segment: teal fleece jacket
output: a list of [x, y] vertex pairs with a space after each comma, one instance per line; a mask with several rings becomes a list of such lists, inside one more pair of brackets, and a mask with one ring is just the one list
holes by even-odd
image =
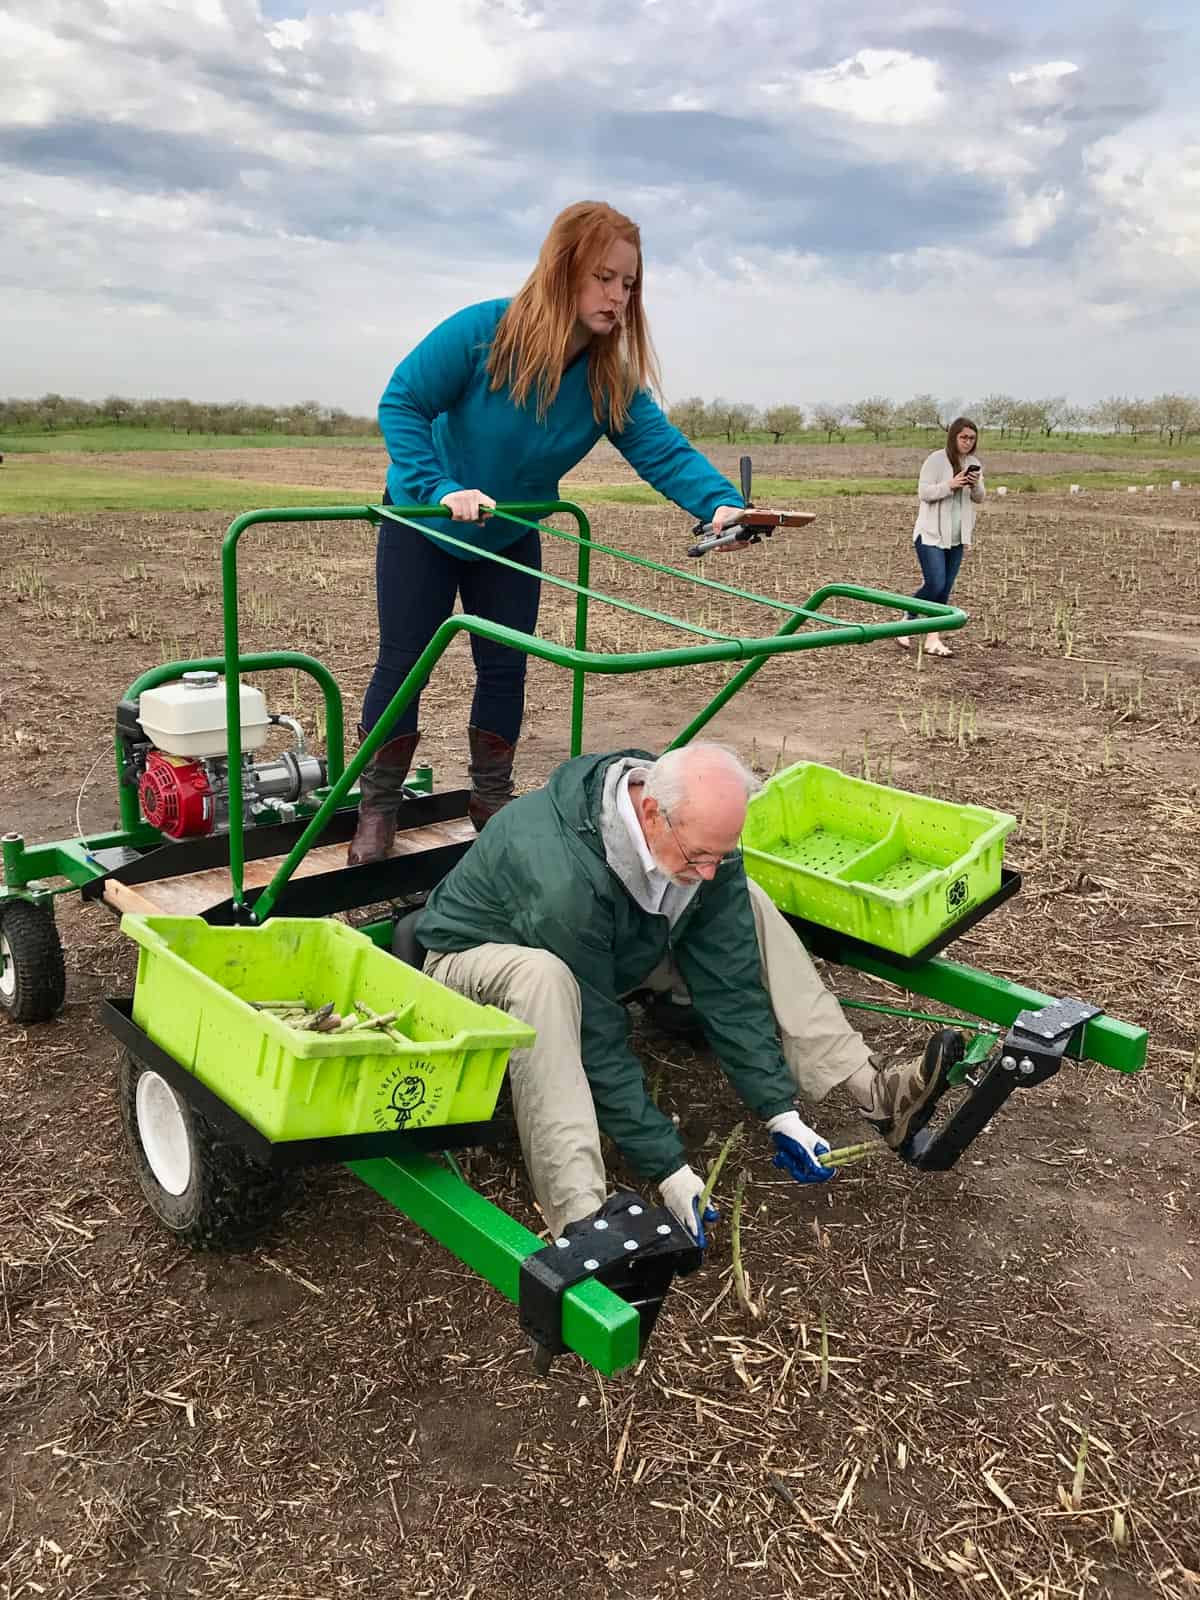
[[[518, 408], [506, 385], [492, 392], [486, 364], [495, 331], [509, 302], [501, 299], [470, 306], [438, 325], [397, 367], [379, 405], [379, 423], [389, 452], [388, 495], [395, 505], [432, 505], [458, 489], [479, 489], [500, 502], [544, 502], [559, 499], [559, 482], [605, 433], [641, 478], [699, 520], [708, 520], [719, 505], [743, 505], [742, 496], [669, 422], [647, 391], [636, 392], [625, 427], [618, 432], [594, 420], [586, 354], [565, 368], [557, 398], [539, 423], [534, 399]], [[499, 550], [524, 535], [523, 527], [492, 518], [480, 525], [458, 524], [453, 536], [482, 549]]]
[[641, 984], [669, 950], [678, 966], [721, 1066], [744, 1104], [763, 1121], [793, 1108], [796, 1090], [779, 1045], [771, 1004], [761, 981], [761, 961], [744, 867], [730, 861], [699, 888], [675, 925], [640, 908], [607, 862], [600, 826], [605, 774], [612, 763], [628, 755], [648, 763], [655, 758], [640, 750], [576, 757], [557, 768], [546, 787], [519, 797], [494, 815], [462, 859], [434, 889], [416, 925], [416, 937], [430, 951], [461, 951], [487, 942], [547, 949], [569, 966], [582, 993], [581, 1052], [600, 1127], [641, 1177], [658, 1183], [687, 1161], [679, 1132], [648, 1095], [640, 1061], [628, 1045], [628, 1018], [620, 997]]

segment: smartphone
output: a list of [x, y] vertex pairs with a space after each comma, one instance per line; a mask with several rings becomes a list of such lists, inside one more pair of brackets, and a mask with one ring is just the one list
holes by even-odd
[[973, 463], [967, 466], [964, 470], [969, 475], [976, 476], [980, 474], [981, 470], [981, 465]]

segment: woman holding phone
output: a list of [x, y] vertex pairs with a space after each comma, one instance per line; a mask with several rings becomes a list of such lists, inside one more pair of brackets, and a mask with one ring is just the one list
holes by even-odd
[[[981, 465], [974, 453], [978, 440], [978, 426], [968, 417], [956, 417], [949, 426], [944, 447], [929, 454], [921, 468], [918, 487], [919, 507], [913, 533], [914, 546], [924, 581], [913, 597], [947, 604], [964, 554], [971, 543], [976, 517], [975, 507], [986, 498]], [[935, 631], [923, 636], [925, 654], [950, 657], [953, 653]], [[912, 644], [908, 636], [898, 636], [897, 643], [906, 650]]]

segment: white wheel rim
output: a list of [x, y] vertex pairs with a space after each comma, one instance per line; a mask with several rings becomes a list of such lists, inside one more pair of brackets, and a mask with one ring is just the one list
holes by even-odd
[[15, 996], [16, 986], [16, 969], [10, 945], [6, 936], [0, 932], [0, 996], [9, 1001]]
[[190, 1141], [180, 1102], [172, 1087], [156, 1072], [144, 1071], [138, 1080], [135, 1093], [135, 1109], [138, 1133], [147, 1162], [158, 1184], [169, 1194], [178, 1196], [186, 1190], [190, 1181], [192, 1164]]

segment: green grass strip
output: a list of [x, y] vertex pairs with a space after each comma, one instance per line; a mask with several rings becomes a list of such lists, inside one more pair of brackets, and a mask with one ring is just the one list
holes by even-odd
[[[755, 476], [753, 496], [759, 505], [768, 506], [775, 501], [799, 501], [844, 496], [900, 496], [916, 498], [916, 475], [906, 478], [873, 477], [820, 479]], [[1124, 490], [1133, 482], [1140, 487], [1150, 484], [1163, 488], [1180, 476], [1181, 468], [1170, 468], [1150, 472], [1116, 471], [1097, 471], [1060, 474], [1031, 475], [1021, 472], [992, 475], [987, 484], [991, 490], [1003, 483], [1011, 494], [1064, 491], [1074, 482], [1086, 489]], [[642, 484], [588, 484], [566, 480], [562, 486], [562, 497], [583, 505], [601, 503], [660, 505], [668, 503], [656, 491]]]
[[344, 435], [330, 436], [274, 433], [220, 434], [187, 433], [169, 430], [114, 425], [110, 426], [52, 432], [16, 431], [0, 434], [0, 453], [17, 455], [68, 452], [84, 454], [147, 451], [204, 451], [261, 448], [306, 448], [311, 449], [384, 448], [380, 435]]
[[352, 491], [269, 483], [198, 475], [193, 477], [150, 473], [126, 473], [82, 466], [40, 465], [33, 458], [9, 459], [0, 468], [0, 516], [113, 511], [216, 511], [234, 514], [254, 507], [343, 505], [355, 498]]

